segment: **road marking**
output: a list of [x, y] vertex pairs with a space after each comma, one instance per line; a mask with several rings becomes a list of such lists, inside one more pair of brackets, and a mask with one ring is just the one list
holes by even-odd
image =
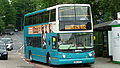
[[18, 53], [21, 49], [22, 51], [22, 47], [24, 51], [24, 45], [22, 45], [17, 51]]

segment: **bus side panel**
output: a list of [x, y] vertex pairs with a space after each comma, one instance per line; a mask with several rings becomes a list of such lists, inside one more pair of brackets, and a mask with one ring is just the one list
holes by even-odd
[[38, 48], [30, 46], [27, 46], [26, 49], [25, 57], [26, 56], [25, 58], [29, 59], [30, 55], [30, 51], [31, 52], [32, 58], [33, 60], [42, 62], [46, 62], [46, 50], [41, 49], [43, 48]]
[[25, 58], [29, 59], [29, 57], [27, 53], [27, 48], [26, 37], [27, 35], [25, 34], [29, 33], [27, 31], [27, 27], [24, 26], [24, 54]]
[[33, 60], [43, 62], [45, 62], [45, 56], [41, 55], [43, 54], [43, 49], [41, 48], [34, 48], [33, 46], [32, 52]]

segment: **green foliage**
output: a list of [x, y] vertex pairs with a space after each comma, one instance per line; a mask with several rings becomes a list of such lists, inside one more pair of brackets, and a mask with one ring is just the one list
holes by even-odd
[[[1, 19], [0, 24], [3, 25], [4, 23], [5, 27], [9, 25], [10, 24], [11, 24], [15, 25], [16, 21], [16, 11], [12, 5], [9, 5], [11, 4], [7, 1], [9, 0], [0, 0], [0, 6], [1, 4], [0, 9], [0, 17]], [[4, 29], [4, 26], [3, 27]]]
[[92, 4], [95, 6], [92, 7], [93, 9], [94, 21], [97, 25], [97, 20], [102, 19], [103, 19], [103, 22], [110, 21], [115, 20], [113, 19], [117, 19], [116, 16], [117, 18], [116, 14], [117, 16], [117, 12], [120, 12], [120, 6], [119, 8], [120, 2], [119, 0], [97, 0], [99, 1], [95, 3], [97, 4]]
[[9, 9], [6, 9], [9, 11], [5, 12], [8, 14], [5, 14], [5, 19], [4, 19], [6, 27], [7, 26], [10, 24], [11, 24], [15, 25], [16, 21], [16, 11], [11, 5]]
[[2, 19], [0, 17], [0, 33], [5, 27], [5, 25]]
[[37, 4], [35, 1], [37, 0], [10, 0], [13, 2], [11, 3], [14, 8], [17, 12], [16, 13], [17, 20], [16, 24], [16, 28], [19, 28], [17, 29], [22, 30], [23, 26], [23, 25], [24, 17], [23, 19], [25, 13], [26, 14], [32, 12], [36, 10], [36, 5], [37, 7], [36, 3]]
[[17, 14], [24, 14], [32, 12], [36, 10], [36, 5], [35, 0], [12, 0], [12, 4], [15, 8], [17, 10]]
[[6, 29], [10, 29], [8, 28], [12, 29], [10, 28], [15, 28], [15, 26], [11, 24], [10, 23], [7, 27], [6, 25]]
[[120, 1], [118, 0], [13, 0], [13, 2], [12, 0], [13, 4], [15, 7], [18, 13], [19, 14], [23, 14], [35, 11], [35, 10], [39, 10], [47, 8], [55, 5], [62, 4], [69, 4], [67, 3], [72, 4], [90, 4], [92, 6], [92, 10], [94, 22], [96, 24], [98, 23], [97, 20], [101, 20], [103, 22], [112, 20], [116, 18], [116, 14], [119, 10], [120, 12], [120, 6], [119, 8]]

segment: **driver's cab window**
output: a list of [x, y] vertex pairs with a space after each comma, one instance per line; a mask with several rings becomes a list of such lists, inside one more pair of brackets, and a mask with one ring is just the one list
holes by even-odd
[[62, 45], [63, 41], [62, 43], [62, 39], [58, 39], [58, 46]]
[[56, 37], [52, 37], [52, 49], [56, 49], [57, 47], [57, 38]]

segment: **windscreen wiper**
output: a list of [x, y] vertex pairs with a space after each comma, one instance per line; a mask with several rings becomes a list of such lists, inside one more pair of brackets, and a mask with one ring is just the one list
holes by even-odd
[[68, 51], [72, 46], [71, 44], [68, 48]]
[[[68, 48], [69, 51], [70, 49], [73, 45], [70, 45]], [[74, 45], [75, 47], [75, 44]]]

